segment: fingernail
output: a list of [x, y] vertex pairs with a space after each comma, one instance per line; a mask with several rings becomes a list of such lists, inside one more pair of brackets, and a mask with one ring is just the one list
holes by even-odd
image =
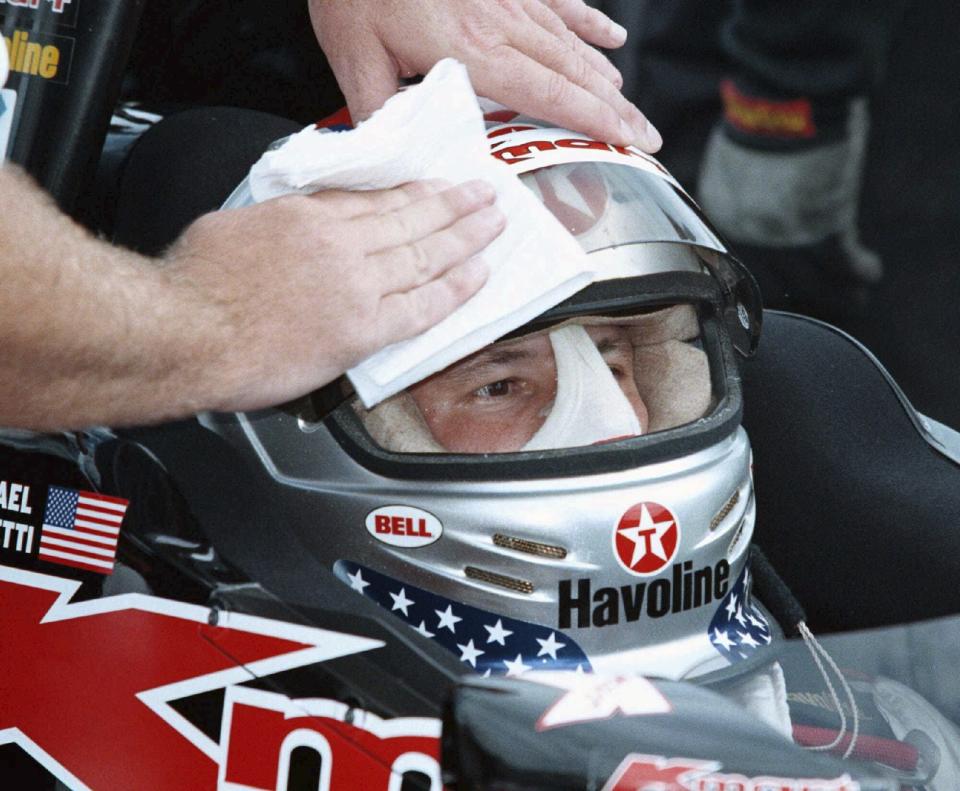
[[463, 266], [467, 275], [472, 279], [483, 282], [489, 277], [489, 268], [485, 260], [479, 256], [474, 256], [466, 261]]
[[479, 202], [488, 202], [496, 198], [496, 193], [492, 185], [485, 181], [481, 180], [473, 180], [460, 185], [467, 196], [474, 199]]
[[423, 183], [429, 187], [430, 189], [439, 192], [450, 188], [454, 186], [449, 180], [441, 178], [432, 178], [428, 179], [424, 179]]
[[621, 118], [620, 127], [621, 135], [646, 152], [652, 154], [659, 150], [663, 142], [658, 130], [642, 116], [633, 123]]
[[644, 129], [641, 135], [642, 148], [649, 153], [656, 153], [663, 146], [663, 140], [658, 130], [647, 120]]
[[483, 223], [493, 229], [503, 228], [506, 223], [506, 218], [502, 211], [496, 206], [491, 206], [478, 213], [478, 217]]
[[626, 28], [611, 20], [610, 32], [612, 37], [619, 41], [621, 45], [625, 42], [628, 36], [628, 32]]

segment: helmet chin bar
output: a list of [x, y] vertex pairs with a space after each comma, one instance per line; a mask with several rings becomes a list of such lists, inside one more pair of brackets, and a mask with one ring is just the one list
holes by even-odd
[[[478, 624], [520, 633], [538, 627], [545, 630], [537, 639], [564, 644], [556, 659], [573, 651], [584, 669], [625, 670], [673, 678], [723, 670], [731, 661], [711, 640], [712, 626], [731, 604], [731, 596], [746, 570], [755, 517], [748, 441], [742, 429], [705, 449], [673, 459], [610, 473], [505, 482], [395, 480], [384, 478], [332, 454], [334, 439], [321, 428], [307, 436], [317, 453], [312, 473], [301, 466], [291, 441], [304, 436], [294, 419], [282, 415], [252, 420], [243, 415], [231, 440], [252, 444], [275, 481], [304, 549], [332, 568], [345, 583], [381, 597], [386, 612], [401, 617], [391, 604], [390, 594], [419, 603], [422, 597], [439, 597], [428, 609], [424, 629], [434, 639], [449, 637], [466, 646], [469, 638], [438, 628], [440, 612]], [[658, 525], [675, 520], [678, 529], [674, 547], [662, 538], [668, 559], [659, 569], [641, 573], [626, 566], [633, 558], [618, 548], [621, 533], [644, 521], [644, 508]], [[742, 600], [733, 600], [733, 610], [763, 621], [763, 615]], [[378, 588], [362, 585], [383, 579]]]

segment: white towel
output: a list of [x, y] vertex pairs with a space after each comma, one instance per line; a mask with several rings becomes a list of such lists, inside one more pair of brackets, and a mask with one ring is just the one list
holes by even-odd
[[443, 178], [456, 184], [482, 178], [496, 188], [497, 204], [509, 220], [505, 231], [482, 254], [490, 269], [490, 279], [481, 291], [441, 323], [417, 337], [384, 348], [347, 373], [367, 408], [483, 347], [582, 289], [593, 277], [587, 257], [575, 239], [505, 165], [490, 155], [482, 114], [464, 65], [450, 59], [439, 62], [421, 83], [392, 97], [379, 112], [353, 130], [339, 133], [321, 132], [311, 127], [293, 136], [279, 149], [266, 153], [250, 172], [249, 191], [256, 202], [290, 192], [310, 193], [323, 189], [382, 189], [425, 178]]

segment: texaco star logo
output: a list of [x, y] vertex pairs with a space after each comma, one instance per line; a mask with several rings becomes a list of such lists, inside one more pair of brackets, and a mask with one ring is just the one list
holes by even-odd
[[613, 538], [614, 552], [619, 562], [627, 571], [640, 576], [650, 576], [660, 572], [675, 558], [680, 540], [680, 526], [674, 515], [665, 507], [653, 502], [644, 502], [633, 506], [625, 512], [615, 530]]

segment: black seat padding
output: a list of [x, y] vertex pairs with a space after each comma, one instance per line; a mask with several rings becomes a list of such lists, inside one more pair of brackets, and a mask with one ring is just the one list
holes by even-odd
[[149, 255], [160, 255], [190, 223], [205, 213], [219, 208], [271, 143], [300, 130], [299, 124], [261, 112], [227, 107], [203, 107], [182, 110], [165, 118], [143, 134], [133, 147], [122, 171], [113, 241]]
[[871, 357], [849, 338], [829, 326], [798, 316], [768, 312], [758, 356], [744, 364], [745, 424], [753, 445], [758, 512], [755, 538], [806, 609], [812, 628], [826, 631], [872, 627], [960, 612], [960, 467], [930, 446], [918, 431], [902, 401]]

